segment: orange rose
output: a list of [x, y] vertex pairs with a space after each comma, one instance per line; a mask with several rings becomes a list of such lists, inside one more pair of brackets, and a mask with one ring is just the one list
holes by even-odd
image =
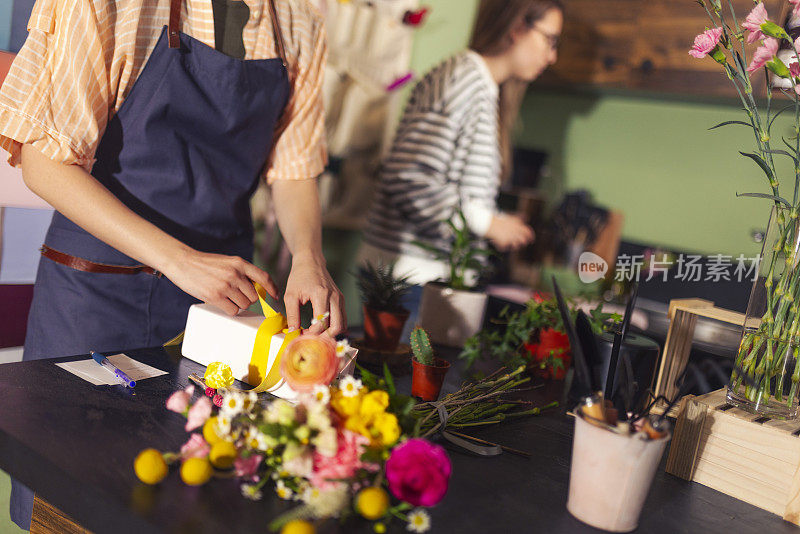
[[281, 374], [291, 388], [298, 392], [311, 392], [315, 385], [329, 385], [337, 373], [338, 361], [333, 340], [329, 337], [309, 334], [304, 334], [293, 340], [285, 349], [282, 356], [280, 370]]

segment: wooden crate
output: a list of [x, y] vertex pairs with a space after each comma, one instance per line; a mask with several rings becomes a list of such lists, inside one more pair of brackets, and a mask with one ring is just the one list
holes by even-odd
[[[691, 350], [697, 318], [704, 317], [739, 326], [744, 324], [745, 318], [744, 314], [714, 306], [713, 302], [702, 299], [691, 298], [687, 299], [674, 299], [670, 301], [668, 311], [670, 323], [652, 394], [652, 399], [662, 395], [669, 399], [674, 398], [678, 391], [675, 381], [683, 372], [688, 362]], [[662, 413], [666, 404], [662, 400], [651, 411], [658, 414]], [[669, 415], [674, 418], [677, 414], [677, 407], [673, 407]]]
[[752, 414], [726, 404], [724, 388], [698, 397], [686, 396], [681, 402], [666, 465], [666, 472], [702, 484], [776, 514], [795, 524], [800, 525], [800, 426], [800, 420], [788, 421], [777, 420]]

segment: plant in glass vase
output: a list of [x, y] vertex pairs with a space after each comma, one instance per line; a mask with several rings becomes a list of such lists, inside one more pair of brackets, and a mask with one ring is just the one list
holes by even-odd
[[[786, 30], [771, 20], [763, 3], [757, 3], [743, 21], [738, 22], [731, 0], [697, 0], [709, 16], [713, 26], [696, 37], [689, 54], [696, 58], [710, 57], [722, 67], [740, 97], [746, 116], [744, 121], [726, 121], [712, 128], [733, 125], [750, 127], [754, 133], [755, 151], [739, 153], [755, 162], [768, 178], [770, 193], [748, 193], [738, 195], [769, 199], [774, 204], [759, 266], [747, 310], [736, 361], [741, 373], [733, 372], [728, 386], [727, 402], [756, 413], [787, 418], [797, 416], [797, 396], [800, 379], [800, 315], [797, 310], [800, 299], [800, 229], [798, 225], [800, 178], [800, 68], [797, 57], [800, 40], [794, 41]], [[794, 190], [791, 200], [783, 197], [775, 160], [785, 157], [792, 162], [794, 175]], [[770, 133], [778, 115], [794, 110], [793, 135], [777, 144]], [[769, 81], [764, 101], [759, 104], [754, 96], [751, 74], [766, 69]], [[773, 93], [777, 88], [790, 102], [777, 111], [773, 110]], [[789, 0], [792, 11], [790, 20], [800, 15], [800, 0]], [[758, 45], [748, 63], [748, 44]], [[743, 380], [742, 372], [753, 380]]]

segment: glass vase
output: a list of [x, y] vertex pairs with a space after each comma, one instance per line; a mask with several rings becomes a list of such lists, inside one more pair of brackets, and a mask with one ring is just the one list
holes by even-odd
[[800, 302], [800, 269], [798, 265], [800, 246], [800, 229], [797, 214], [789, 208], [773, 207], [758, 266], [758, 275], [753, 284], [744, 322], [741, 339], [727, 391], [728, 403], [753, 413], [774, 418], [792, 419], [798, 415], [798, 383], [800, 379], [800, 366], [798, 360], [800, 345], [800, 314], [797, 307]]

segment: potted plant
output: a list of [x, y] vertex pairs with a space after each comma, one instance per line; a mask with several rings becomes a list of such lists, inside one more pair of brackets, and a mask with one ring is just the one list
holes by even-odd
[[424, 329], [417, 327], [410, 333], [410, 343], [413, 355], [412, 362], [412, 395], [426, 401], [435, 401], [438, 397], [446, 374], [451, 364], [442, 358], [435, 358], [428, 334]]
[[378, 351], [384, 351], [391, 352], [397, 349], [399, 339], [406, 321], [410, 312], [401, 305], [401, 299], [409, 289], [408, 276], [397, 277], [394, 273], [394, 264], [387, 265], [380, 263], [376, 266], [369, 262], [358, 268], [357, 281], [363, 303], [365, 342], [368, 348]]
[[[498, 318], [493, 320], [494, 326], [480, 331], [468, 339], [459, 358], [465, 360], [467, 371], [471, 368], [477, 360], [482, 358], [494, 360], [509, 368], [514, 368], [523, 365], [540, 377], [547, 379], [563, 379], [571, 361], [570, 345], [555, 298], [544, 298], [537, 295], [526, 303], [525, 309], [517, 312], [511, 312], [505, 307]], [[588, 314], [589, 323], [596, 334], [601, 334], [607, 321], [617, 322], [621, 317], [617, 314], [603, 312], [601, 303]], [[570, 315], [574, 318], [577, 314], [577, 307], [570, 305]]]
[[476, 333], [482, 327], [488, 295], [471, 287], [475, 284], [470, 280], [483, 266], [479, 258], [489, 256], [493, 253], [482, 245], [482, 241], [474, 236], [469, 230], [463, 214], [459, 209], [454, 216], [461, 224], [455, 224], [452, 219], [445, 221], [451, 231], [453, 239], [450, 251], [446, 253], [426, 243], [415, 242], [416, 245], [426, 250], [437, 260], [444, 262], [448, 265], [449, 275], [447, 279], [428, 283], [424, 286], [420, 304], [418, 324], [427, 330], [433, 343], [454, 347], [461, 347], [468, 338]]

